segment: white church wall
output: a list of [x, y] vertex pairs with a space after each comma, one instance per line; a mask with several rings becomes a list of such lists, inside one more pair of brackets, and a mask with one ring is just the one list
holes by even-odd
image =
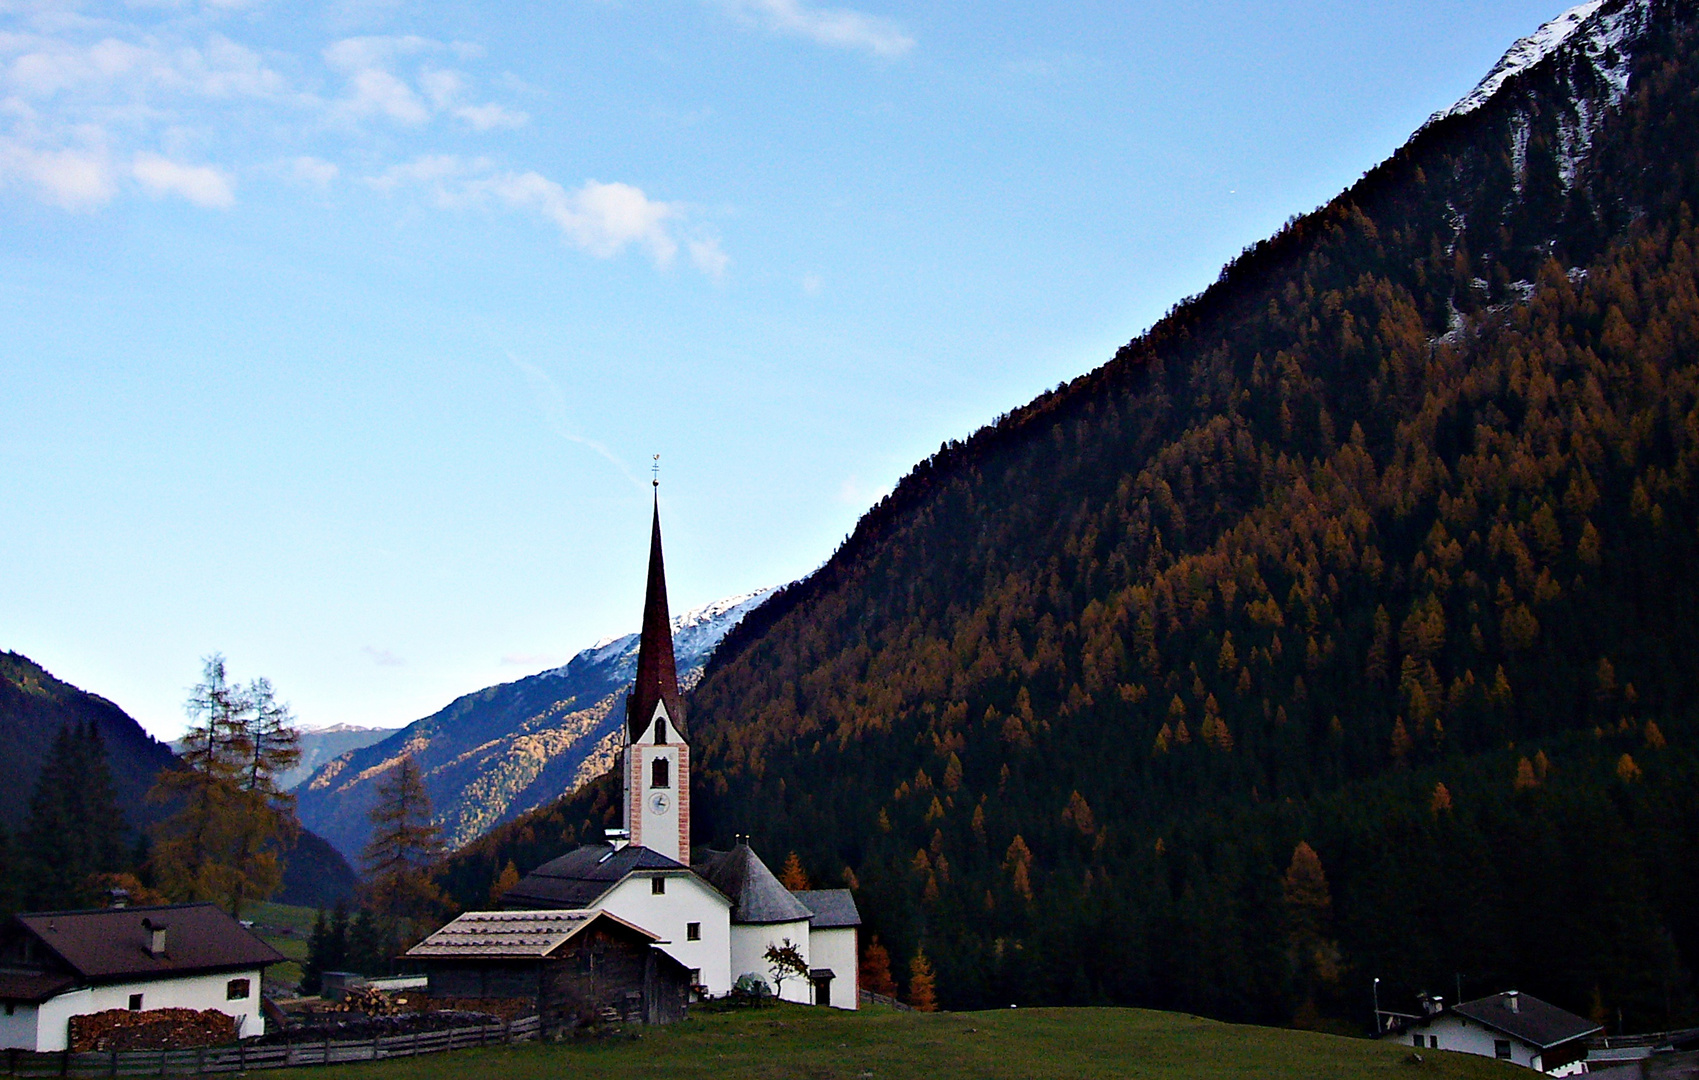
[[[603, 896], [595, 906], [660, 936], [666, 942], [660, 947], [688, 968], [701, 970], [700, 980], [715, 997], [729, 993], [736, 974], [729, 965], [732, 952], [729, 900], [691, 873], [659, 874], [639, 873], [631, 875]], [[654, 894], [653, 879], [659, 875], [665, 883], [665, 893]], [[700, 940], [689, 940], [690, 923], [699, 924]]]
[[852, 1010], [858, 1008], [859, 997], [857, 984], [858, 964], [857, 929], [853, 927], [822, 928], [814, 927], [809, 934], [810, 967], [816, 969], [830, 969], [834, 976], [829, 988], [830, 1001], [817, 1003]]
[[[733, 980], [746, 973], [758, 974], [771, 986], [773, 982], [771, 967], [765, 958], [766, 949], [771, 945], [781, 945], [786, 938], [797, 947], [806, 963], [810, 962], [810, 925], [806, 919], [790, 922], [756, 925], [740, 924], [731, 926], [730, 960]], [[785, 979], [780, 990], [781, 999], [802, 1004], [811, 1004], [812, 994], [811, 985], [806, 977], [794, 976]]]

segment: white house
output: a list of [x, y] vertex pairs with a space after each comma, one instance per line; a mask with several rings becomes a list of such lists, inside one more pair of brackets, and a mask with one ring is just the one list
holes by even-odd
[[860, 917], [848, 890], [788, 891], [744, 842], [726, 852], [708, 851], [703, 862], [690, 867], [690, 754], [672, 644], [657, 505], [654, 520], [636, 678], [628, 700], [621, 761], [623, 829], [611, 833], [611, 843], [584, 845], [534, 869], [501, 899], [504, 909], [605, 911], [657, 935], [657, 946], [693, 972], [694, 983], [713, 996], [726, 995], [740, 976], [754, 973], [770, 981], [773, 973], [764, 953], [787, 940], [798, 949], [809, 975], [782, 980], [779, 990], [785, 1000], [857, 1008], [857, 933]]
[[214, 1009], [235, 1017], [239, 1037], [253, 1037], [265, 1033], [260, 991], [264, 967], [286, 958], [211, 903], [20, 914], [12, 918], [0, 933], [0, 1048], [50, 1052], [67, 1049], [70, 1017], [116, 1009], [143, 1011], [167, 1008]]
[[1587, 1038], [1602, 1031], [1601, 1026], [1529, 995], [1512, 991], [1434, 1010], [1425, 1016], [1408, 1018], [1381, 1038], [1419, 1048], [1456, 1051], [1501, 1059], [1553, 1075], [1568, 1075], [1583, 1072]]

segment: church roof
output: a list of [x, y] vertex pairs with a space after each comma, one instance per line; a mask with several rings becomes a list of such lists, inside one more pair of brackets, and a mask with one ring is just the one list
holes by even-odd
[[709, 851], [706, 860], [692, 869], [733, 901], [731, 920], [734, 924], [765, 924], [809, 920], [814, 913], [785, 888], [745, 842], [726, 852]]
[[606, 912], [574, 910], [506, 910], [465, 912], [409, 950], [406, 956], [424, 959], [441, 958], [520, 959], [547, 957], [585, 929], [599, 921], [607, 921], [628, 932], [633, 932], [653, 942], [659, 940], [656, 935]]
[[664, 570], [657, 498], [653, 519], [648, 575], [635, 682], [627, 701], [627, 730], [629, 739], [635, 741], [647, 730], [658, 703], [664, 703], [671, 725], [679, 738], [683, 738], [683, 707], [678, 684]]
[[583, 845], [533, 870], [501, 898], [505, 909], [581, 909], [592, 904], [627, 876], [636, 871], [689, 871], [687, 867], [660, 853], [639, 845], [630, 845], [616, 849], [608, 843]]
[[818, 929], [825, 929], [861, 926], [861, 919], [851, 892], [847, 889], [795, 891], [792, 895], [814, 913], [811, 927]]

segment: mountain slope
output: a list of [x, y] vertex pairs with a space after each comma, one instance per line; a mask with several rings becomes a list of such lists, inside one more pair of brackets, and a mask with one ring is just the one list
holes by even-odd
[[[350, 858], [357, 860], [369, 836], [368, 814], [374, 803], [377, 782], [403, 755], [412, 754], [425, 773], [425, 784], [450, 847], [463, 845], [488, 828], [555, 799], [609, 768], [616, 752], [620, 702], [635, 673], [638, 634], [629, 634], [583, 650], [564, 666], [461, 697], [436, 714], [404, 727], [375, 744], [345, 753], [319, 768], [297, 791], [300, 817], [307, 827], [321, 833]], [[675, 649], [681, 679], [692, 684], [724, 633], [772, 592], [763, 590], [722, 600], [674, 618]]]
[[[1414, 991], [1521, 989], [1645, 1027], [1693, 1016], [1699, 925], [1677, 881], [1699, 880], [1699, 800], [1693, 786], [1699, 572], [1694, 475], [1699, 457], [1699, 89], [1699, 18], [1692, 3], [1607, 0], [1506, 59], [1480, 99], [1438, 117], [1349, 191], [1249, 251], [1110, 362], [919, 464], [818, 573], [783, 591], [728, 636], [691, 699], [699, 843], [748, 831], [772, 858], [794, 849], [816, 879], [859, 882], [864, 916], [900, 959], [924, 947], [952, 1007], [1012, 1001], [1120, 1001], [1274, 1021], [1359, 1016], [1369, 978], [1406, 1008]], [[608, 820], [607, 792], [592, 790], [486, 842], [445, 875], [468, 891], [516, 852]]]
[[9, 652], [0, 654], [0, 824], [15, 831], [28, 816], [30, 795], [57, 733], [64, 725], [93, 723], [101, 736], [119, 803], [131, 817], [127, 824], [133, 828], [151, 819], [144, 797], [158, 771], [176, 760], [170, 748], [152, 737], [132, 718], [112, 702], [62, 682], [24, 656]]

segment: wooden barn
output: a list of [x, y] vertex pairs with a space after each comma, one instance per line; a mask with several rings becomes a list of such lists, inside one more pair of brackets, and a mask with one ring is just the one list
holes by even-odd
[[653, 1024], [669, 1023], [684, 1018], [691, 988], [690, 971], [660, 948], [659, 937], [603, 910], [473, 911], [460, 916], [407, 952], [406, 958], [430, 978], [429, 996], [448, 999], [534, 999], [544, 1033], [568, 1031], [599, 1018]]

